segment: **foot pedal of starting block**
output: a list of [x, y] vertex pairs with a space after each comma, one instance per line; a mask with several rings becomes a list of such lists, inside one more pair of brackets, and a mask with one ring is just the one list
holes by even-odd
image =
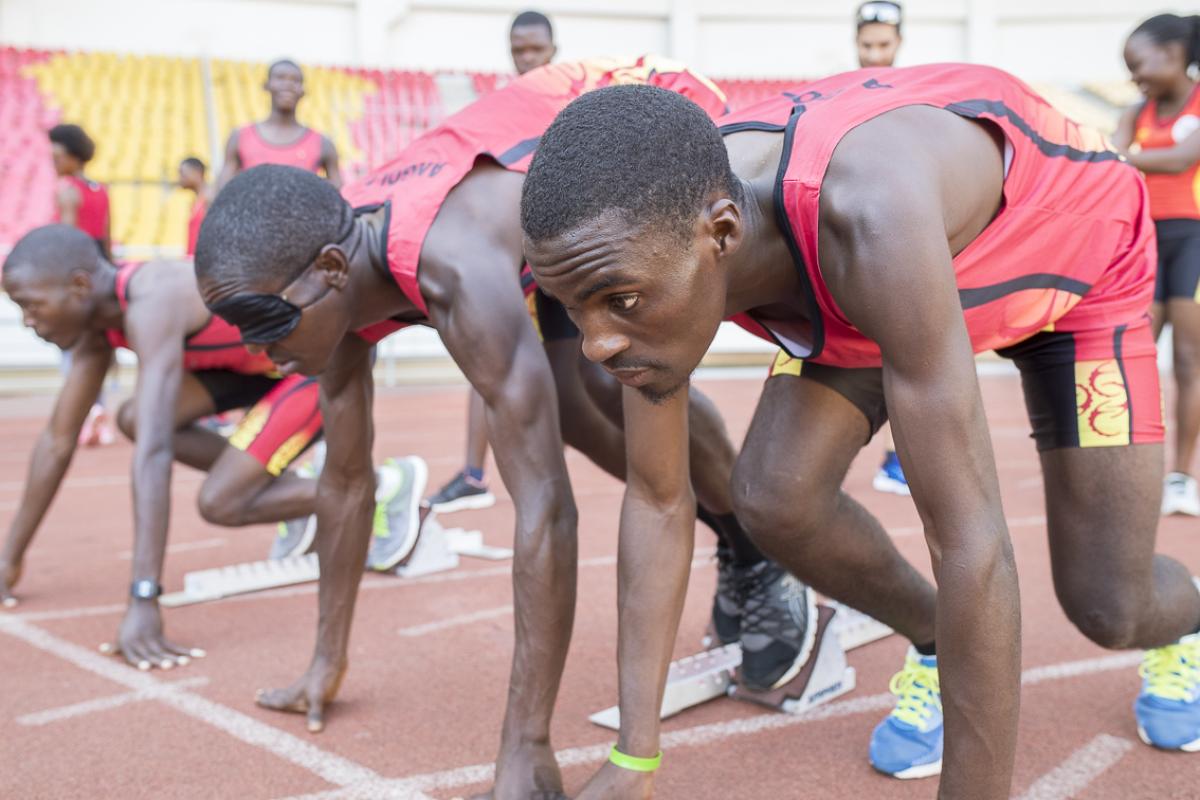
[[405, 578], [419, 577], [456, 568], [459, 563], [459, 554], [452, 548], [450, 538], [437, 520], [436, 514], [432, 511], [422, 520], [417, 541], [408, 557], [392, 570], [395, 575]]
[[496, 561], [511, 560], [514, 554], [512, 549], [487, 545], [483, 543], [482, 533], [478, 530], [468, 531], [461, 528], [445, 529], [445, 534], [449, 542], [451, 549], [459, 555], [486, 560]]
[[215, 600], [230, 596], [314, 581], [319, 577], [319, 568], [316, 553], [273, 560], [250, 562], [223, 567], [190, 572], [185, 574], [183, 591], [163, 595], [158, 601], [165, 607], [175, 607]]
[[832, 623], [837, 614], [834, 609], [821, 604], [818, 608], [818, 619], [814, 654], [795, 677], [782, 686], [768, 691], [755, 691], [736, 683], [730, 687], [729, 696], [735, 699], [753, 703], [792, 714], [799, 714], [853, 690], [856, 679], [855, 670], [847, 665], [845, 654]]
[[836, 612], [832, 624], [833, 629], [843, 649], [849, 651], [886, 637], [894, 633], [893, 629], [866, 614], [832, 600], [826, 600], [825, 603]]
[[[741, 664], [742, 652], [739, 644], [733, 643], [677, 660], [670, 665], [661, 711], [661, 718], [665, 719], [693, 706], [727, 694], [735, 671]], [[615, 730], [620, 728], [619, 707], [615, 706], [590, 715], [589, 720], [595, 724]]]

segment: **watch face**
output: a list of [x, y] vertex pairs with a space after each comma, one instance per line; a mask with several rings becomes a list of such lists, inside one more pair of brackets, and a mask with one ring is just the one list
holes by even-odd
[[149, 599], [156, 598], [159, 593], [159, 589], [158, 585], [154, 580], [145, 579], [134, 582], [132, 589], [133, 596], [139, 599]]

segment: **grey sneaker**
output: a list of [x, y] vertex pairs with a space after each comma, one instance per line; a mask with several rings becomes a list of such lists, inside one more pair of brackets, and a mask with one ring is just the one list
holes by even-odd
[[770, 559], [748, 568], [736, 568], [738, 593], [742, 600], [740, 630], [743, 657], [740, 674], [740, 682], [751, 690], [763, 691], [781, 687], [796, 676], [810, 657], [814, 644], [816, 629], [816, 606], [812, 590]]
[[457, 511], [489, 508], [495, 504], [495, 497], [482, 482], [476, 481], [464, 472], [460, 472], [428, 500], [429, 504], [433, 511], [444, 514]]
[[741, 621], [741, 601], [737, 593], [737, 570], [732, 561], [732, 556], [728, 548], [719, 545], [716, 552], [718, 574], [716, 590], [714, 594], [711, 617], [711, 629], [719, 645], [726, 645], [739, 641]]
[[426, 463], [419, 456], [410, 456], [403, 459], [389, 459], [379, 468], [375, 518], [366, 566], [377, 571], [386, 571], [395, 567], [410, 555], [416, 544], [420, 528], [421, 499], [426, 486], [428, 476]]

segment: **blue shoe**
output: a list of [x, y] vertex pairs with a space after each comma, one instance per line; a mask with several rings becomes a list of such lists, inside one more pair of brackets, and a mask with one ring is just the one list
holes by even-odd
[[873, 730], [869, 751], [870, 763], [876, 770], [900, 779], [913, 779], [933, 776], [941, 773], [943, 746], [943, 716], [936, 656], [923, 656], [910, 647], [902, 670], [891, 678], [889, 689], [897, 696], [897, 708]]
[[898, 457], [895, 452], [890, 451], [885, 454], [885, 458], [873, 481], [873, 488], [877, 491], [905, 496], [910, 496], [910, 490]]
[[1134, 704], [1139, 736], [1145, 743], [1159, 748], [1189, 752], [1200, 752], [1200, 633], [1185, 636], [1176, 644], [1146, 651], [1139, 673], [1143, 680], [1141, 692]]

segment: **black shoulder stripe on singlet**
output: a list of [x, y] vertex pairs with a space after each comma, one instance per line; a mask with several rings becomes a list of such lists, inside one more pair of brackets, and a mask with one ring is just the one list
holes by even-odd
[[1042, 273], [1035, 273], [1022, 276], [993, 285], [959, 290], [960, 302], [964, 310], [980, 306], [1019, 291], [1031, 289], [1057, 289], [1081, 296], [1085, 295], [1092, 285], [1066, 276]]
[[184, 350], [191, 352], [207, 352], [239, 348], [244, 346], [240, 340], [235, 341], [209, 344], [202, 344], [198, 345], [185, 342]]
[[519, 161], [527, 155], [535, 151], [540, 141], [540, 135], [520, 142], [498, 156], [493, 156], [497, 162], [503, 166], [507, 167]]
[[1001, 101], [981, 99], [975, 99], [951, 103], [943, 108], [964, 117], [978, 118], [986, 114], [1000, 118], [1006, 118], [1032, 142], [1042, 154], [1048, 157], [1063, 157], [1073, 161], [1101, 162], [1122, 160], [1120, 155], [1114, 151], [1107, 150], [1091, 151], [1077, 149], [1065, 144], [1059, 144], [1048, 141], [1030, 126], [1028, 122], [1009, 108]]

